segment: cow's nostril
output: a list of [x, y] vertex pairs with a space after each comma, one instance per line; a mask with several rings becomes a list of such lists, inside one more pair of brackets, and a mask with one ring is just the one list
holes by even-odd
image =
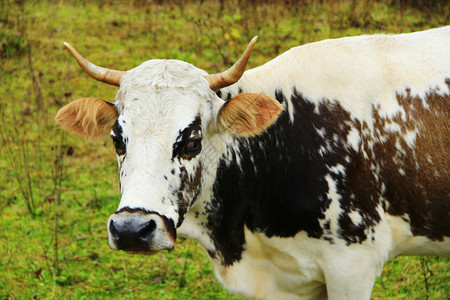
[[138, 233], [141, 240], [146, 241], [144, 242], [148, 241], [153, 232], [156, 228], [156, 222], [153, 220], [149, 220], [144, 226]]
[[111, 236], [115, 241], [119, 240], [119, 234], [117, 229], [115, 225], [114, 226], [114, 222], [112, 219], [110, 222], [109, 230], [111, 234]]

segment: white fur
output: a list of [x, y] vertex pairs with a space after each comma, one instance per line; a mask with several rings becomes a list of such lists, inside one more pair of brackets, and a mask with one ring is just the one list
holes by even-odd
[[360, 224], [362, 220], [362, 218], [361, 214], [357, 211], [352, 211], [348, 214], [351, 220], [355, 226], [361, 225]]

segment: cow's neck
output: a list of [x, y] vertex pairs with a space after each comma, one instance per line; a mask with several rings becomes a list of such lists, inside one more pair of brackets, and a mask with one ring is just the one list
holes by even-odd
[[[200, 240], [211, 256], [221, 260], [222, 264], [229, 265], [240, 260], [245, 244], [244, 229], [248, 228], [251, 232], [263, 232], [266, 236], [291, 237], [302, 231], [311, 237], [320, 238], [324, 232], [324, 212], [330, 203], [327, 197], [328, 187], [325, 177], [328, 172], [327, 163], [332, 165], [339, 164], [336, 160], [344, 155], [332, 156], [330, 151], [321, 155], [319, 150], [332, 146], [325, 144], [320, 128], [324, 124], [316, 124], [316, 106], [301, 97], [300, 93], [295, 92], [291, 102], [295, 105], [291, 108], [295, 113], [295, 117], [292, 121], [292, 113], [288, 111], [281, 116], [275, 125], [262, 135], [251, 139], [239, 139], [227, 143], [227, 151], [218, 162], [215, 170], [214, 183], [207, 185], [197, 204], [190, 213], [191, 220], [187, 222], [201, 227], [201, 230], [188, 230], [197, 234], [193, 237]], [[334, 128], [335, 132], [327, 132], [327, 134], [347, 135], [349, 130], [336, 127], [330, 114], [327, 119], [327, 128]], [[275, 92], [273, 96], [286, 105], [285, 96], [280, 92]], [[338, 110], [332, 114], [342, 114]]]

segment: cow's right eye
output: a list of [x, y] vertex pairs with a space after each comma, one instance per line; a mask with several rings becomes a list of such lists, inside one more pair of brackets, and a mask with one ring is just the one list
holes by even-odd
[[126, 148], [124, 142], [120, 139], [116, 137], [113, 136], [112, 139], [113, 140], [117, 155], [124, 155], [126, 150]]

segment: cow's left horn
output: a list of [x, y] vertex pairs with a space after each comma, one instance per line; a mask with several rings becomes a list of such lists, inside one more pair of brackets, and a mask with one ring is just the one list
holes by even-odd
[[235, 83], [240, 79], [244, 72], [250, 56], [254, 46], [257, 41], [257, 36], [255, 36], [250, 42], [243, 54], [235, 64], [229, 69], [221, 73], [216, 74], [212, 74], [205, 76], [205, 77], [209, 83], [211, 89], [215, 91], [219, 90], [221, 88], [229, 86]]
[[90, 62], [84, 58], [68, 43], [64, 41], [64, 44], [70, 51], [80, 66], [88, 75], [97, 80], [111, 85], [120, 86], [120, 82], [122, 77], [126, 72], [109, 69], [98, 66]]

